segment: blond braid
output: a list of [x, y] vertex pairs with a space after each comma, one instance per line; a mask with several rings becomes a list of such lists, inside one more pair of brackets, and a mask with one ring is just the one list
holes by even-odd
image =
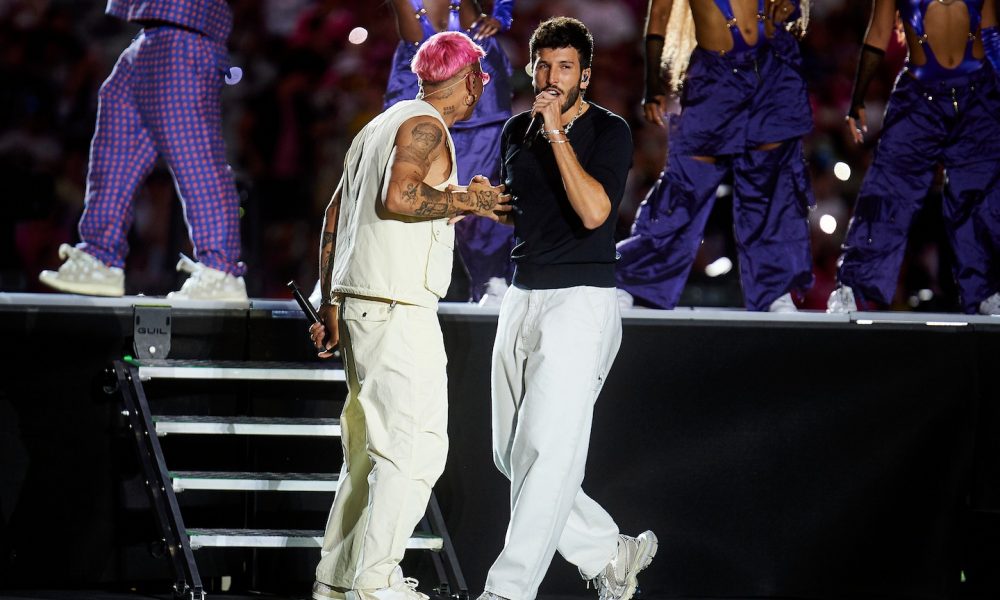
[[661, 59], [661, 68], [666, 70], [670, 77], [670, 86], [673, 91], [678, 92], [682, 86], [691, 54], [696, 46], [695, 28], [693, 16], [688, 0], [674, 0], [668, 22], [663, 53]]

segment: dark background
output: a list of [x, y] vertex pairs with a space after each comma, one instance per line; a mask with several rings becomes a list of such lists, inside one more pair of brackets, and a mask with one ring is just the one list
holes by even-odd
[[[322, 0], [232, 0], [236, 23], [230, 41], [232, 64], [244, 69], [244, 81], [224, 90], [224, 128], [230, 161], [238, 177], [245, 214], [243, 221], [244, 258], [250, 269], [246, 284], [252, 297], [287, 298], [284, 282], [293, 277], [309, 286], [314, 279], [321, 214], [340, 176], [340, 166], [352, 136], [379, 111], [397, 34], [389, 6], [384, 1]], [[7, 0], [0, 3], [0, 176], [3, 186], [0, 216], [0, 291], [41, 291], [37, 272], [58, 266], [58, 244], [76, 241], [76, 225], [82, 208], [89, 143], [94, 127], [98, 87], [138, 28], [103, 15], [104, 3], [92, 0]], [[836, 256], [875, 138], [860, 148], [849, 141], [842, 121], [870, 2], [814, 0], [812, 24], [802, 46], [816, 128], [805, 140], [818, 207], [811, 216], [816, 284], [801, 306], [821, 309], [834, 284]], [[525, 66], [528, 35], [542, 18], [562, 14], [579, 17], [591, 28], [597, 41], [590, 98], [627, 118], [634, 130], [635, 154], [618, 229], [619, 238], [627, 234], [636, 207], [664, 164], [665, 133], [641, 120], [643, 0], [521, 0], [516, 4], [513, 29], [500, 37], [515, 67], [515, 109], [523, 110], [532, 94]], [[161, 295], [180, 285], [174, 268], [179, 250], [190, 250], [170, 176], [162, 169], [153, 174], [138, 198], [127, 268], [126, 292]], [[956, 295], [941, 223], [939, 177], [914, 228], [893, 308], [903, 310], [957, 310]], [[711, 219], [682, 304], [709, 306], [743, 306], [736, 269], [712, 279], [704, 267], [723, 256], [735, 262], [730, 199], [723, 195]], [[884, 103], [903, 58], [903, 46], [894, 43], [870, 91], [868, 107], [873, 134], [878, 132]], [[367, 40], [358, 46], [347, 42], [348, 35], [356, 26], [367, 29]], [[822, 233], [817, 225], [824, 214], [837, 219], [833, 234]], [[832, 172], [839, 161], [851, 167], [848, 181], [840, 181]]]

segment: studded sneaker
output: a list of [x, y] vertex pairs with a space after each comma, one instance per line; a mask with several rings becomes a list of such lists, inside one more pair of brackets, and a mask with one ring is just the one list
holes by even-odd
[[189, 278], [185, 281], [180, 290], [168, 294], [166, 298], [174, 300], [201, 300], [248, 301], [244, 278], [231, 275], [219, 270], [207, 267], [194, 261], [182, 254], [176, 270], [190, 273]]
[[65, 261], [57, 271], [43, 270], [39, 275], [39, 282], [63, 292], [86, 295], [120, 297], [124, 295], [124, 274], [122, 268], [110, 267], [84, 251], [63, 243], [59, 248], [59, 257]]

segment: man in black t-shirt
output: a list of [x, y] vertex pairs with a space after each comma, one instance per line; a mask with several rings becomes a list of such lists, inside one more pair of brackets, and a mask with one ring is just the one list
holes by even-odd
[[582, 98], [590, 80], [593, 39], [585, 26], [576, 20], [558, 16], [539, 25], [529, 46], [536, 96], [532, 109], [508, 120], [501, 138], [501, 176], [513, 198], [515, 235], [513, 284], [502, 301], [492, 363], [493, 442], [495, 463], [512, 484], [511, 518], [504, 548], [490, 570], [481, 600], [532, 600], [556, 550], [579, 569], [584, 579], [595, 581], [601, 600], [629, 600], [636, 588], [636, 574], [648, 565], [657, 549], [656, 537], [650, 530], [634, 538], [621, 534], [609, 514], [581, 490], [590, 436], [593, 406], [621, 342], [621, 320], [616, 296], [614, 226], [632, 156], [632, 137], [624, 119]]

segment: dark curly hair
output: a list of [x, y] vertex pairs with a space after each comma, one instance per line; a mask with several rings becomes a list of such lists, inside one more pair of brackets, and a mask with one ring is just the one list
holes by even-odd
[[582, 69], [590, 68], [593, 55], [594, 40], [586, 26], [579, 20], [569, 17], [552, 17], [541, 23], [532, 34], [529, 43], [529, 57], [534, 64], [539, 49], [575, 48], [578, 52]]

